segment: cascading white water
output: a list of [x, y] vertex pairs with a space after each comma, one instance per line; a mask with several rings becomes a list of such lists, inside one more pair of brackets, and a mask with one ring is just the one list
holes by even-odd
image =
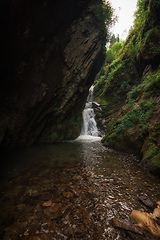
[[83, 124], [81, 132], [81, 135], [87, 135], [94, 136], [98, 136], [98, 133], [97, 124], [95, 120], [95, 115], [93, 107], [92, 109], [93, 96], [94, 86], [91, 86], [90, 90], [89, 88], [89, 93], [85, 107], [85, 109], [84, 109], [82, 114], [83, 118]]
[[98, 132], [97, 123], [96, 123], [94, 110], [92, 106], [93, 98], [94, 86], [91, 86], [89, 90], [89, 95], [88, 95], [86, 104], [82, 114], [83, 118], [83, 123], [81, 133], [79, 137], [76, 139], [81, 140], [100, 140], [101, 138], [102, 137], [98, 137]]

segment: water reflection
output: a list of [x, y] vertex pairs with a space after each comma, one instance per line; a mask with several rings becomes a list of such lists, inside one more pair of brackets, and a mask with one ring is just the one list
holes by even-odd
[[148, 239], [155, 239], [150, 236], [140, 236], [132, 234], [128, 235], [124, 231], [114, 228], [109, 221], [114, 217], [118, 217], [130, 221], [129, 215], [133, 209], [148, 211], [146, 207], [138, 201], [137, 195], [145, 195], [157, 202], [160, 198], [160, 179], [145, 172], [137, 166], [138, 161], [135, 157], [117, 153], [104, 147], [100, 142], [86, 141], [76, 141], [52, 145], [35, 146], [15, 153], [8, 157], [7, 162], [4, 158], [3, 172], [1, 172], [1, 178], [3, 182], [1, 186], [0, 202], [3, 210], [0, 222], [0, 228], [1, 232], [0, 239], [66, 239]]

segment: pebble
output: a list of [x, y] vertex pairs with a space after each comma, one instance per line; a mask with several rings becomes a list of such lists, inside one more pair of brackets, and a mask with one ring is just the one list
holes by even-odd
[[43, 203], [42, 206], [45, 207], [51, 207], [52, 203], [52, 201], [50, 200], [48, 201]]
[[70, 198], [74, 196], [75, 195], [71, 192], [63, 192], [63, 196], [67, 198]]

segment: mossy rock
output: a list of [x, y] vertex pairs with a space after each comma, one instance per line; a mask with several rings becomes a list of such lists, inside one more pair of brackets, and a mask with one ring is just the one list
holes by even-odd
[[105, 146], [114, 148], [119, 149], [122, 144], [121, 143], [122, 137], [121, 135], [117, 135], [116, 132], [112, 132], [112, 133], [105, 136], [102, 140], [102, 142]]
[[58, 138], [58, 133], [57, 132], [53, 132], [51, 135], [51, 142], [55, 142]]
[[160, 171], [160, 152], [158, 152], [158, 154], [153, 157], [151, 161], [151, 164], [157, 168], [159, 168]]
[[149, 135], [146, 139], [142, 148], [142, 155], [143, 153], [142, 163], [147, 166], [148, 166], [149, 169], [154, 172], [160, 173], [160, 126], [159, 122], [156, 122], [150, 129]]
[[143, 149], [142, 147], [143, 151], [142, 149], [143, 153], [143, 156], [142, 161], [148, 162], [152, 160], [155, 155], [156, 155], [158, 148], [159, 147], [155, 146], [157, 145], [147, 140], [144, 144]]
[[159, 46], [160, 38], [160, 28], [159, 26], [155, 26], [157, 27], [153, 28], [146, 32], [143, 38], [140, 49], [142, 55], [144, 59], [149, 60], [147, 59], [152, 59], [156, 57], [160, 56], [160, 44]]
[[160, 8], [160, 1], [158, 0], [150, 0], [149, 3], [149, 4], [148, 8], [151, 15], [157, 20], [160, 18], [159, 16]]

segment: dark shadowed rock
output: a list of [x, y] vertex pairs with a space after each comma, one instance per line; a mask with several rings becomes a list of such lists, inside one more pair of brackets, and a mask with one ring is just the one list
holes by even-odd
[[145, 196], [138, 196], [138, 199], [145, 205], [150, 208], [154, 208], [156, 204], [155, 202], [154, 202], [150, 199]]
[[105, 35], [103, 30], [99, 27], [97, 14], [97, 8], [101, 1], [97, 0], [78, 1], [38, 0], [34, 1], [28, 0], [22, 2], [18, 0], [16, 1], [3, 1], [0, 6], [1, 12], [1, 37], [0, 41], [1, 47], [1, 73], [0, 96], [0, 143], [2, 148], [6, 149], [31, 144], [35, 142], [52, 142], [75, 138], [79, 135], [81, 124], [81, 112], [83, 108], [85, 100], [88, 94], [88, 90], [92, 83], [104, 60], [103, 46], [105, 41]]
[[120, 219], [114, 218], [111, 220], [111, 224], [119, 228], [125, 229], [125, 230], [140, 234], [141, 235], [143, 235], [143, 230], [131, 223], [127, 221]]

